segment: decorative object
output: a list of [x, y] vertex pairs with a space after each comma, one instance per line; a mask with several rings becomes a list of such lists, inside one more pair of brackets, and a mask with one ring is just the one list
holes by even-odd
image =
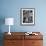
[[8, 34], [11, 35], [10, 30], [10, 25], [13, 25], [14, 23], [14, 18], [5, 18], [5, 25], [9, 25], [9, 30]]
[[22, 25], [34, 25], [35, 23], [35, 8], [21, 8], [20, 13], [21, 14], [20, 19]]
[[36, 33], [30, 32], [26, 32], [25, 35], [39, 35]]

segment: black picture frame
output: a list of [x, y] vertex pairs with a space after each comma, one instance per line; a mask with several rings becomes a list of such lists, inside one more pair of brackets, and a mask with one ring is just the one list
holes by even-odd
[[35, 8], [21, 8], [20, 13], [20, 19], [21, 25], [34, 25], [35, 23]]

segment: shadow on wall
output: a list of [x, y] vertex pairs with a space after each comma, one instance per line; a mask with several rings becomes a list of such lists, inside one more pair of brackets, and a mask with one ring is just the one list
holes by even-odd
[[4, 33], [2, 31], [2, 25], [4, 25], [5, 21], [5, 17], [4, 16], [0, 16], [0, 46], [3, 46], [3, 38], [4, 40], [3, 35]]

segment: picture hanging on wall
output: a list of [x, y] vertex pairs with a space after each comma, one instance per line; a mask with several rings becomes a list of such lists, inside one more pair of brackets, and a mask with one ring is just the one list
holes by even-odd
[[34, 25], [35, 23], [35, 8], [21, 8], [20, 13], [20, 20], [22, 25]]

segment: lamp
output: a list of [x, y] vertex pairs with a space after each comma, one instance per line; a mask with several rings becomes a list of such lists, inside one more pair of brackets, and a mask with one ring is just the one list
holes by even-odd
[[10, 30], [10, 25], [13, 25], [14, 23], [14, 18], [5, 18], [5, 25], [9, 25], [9, 30], [8, 34], [11, 35]]

